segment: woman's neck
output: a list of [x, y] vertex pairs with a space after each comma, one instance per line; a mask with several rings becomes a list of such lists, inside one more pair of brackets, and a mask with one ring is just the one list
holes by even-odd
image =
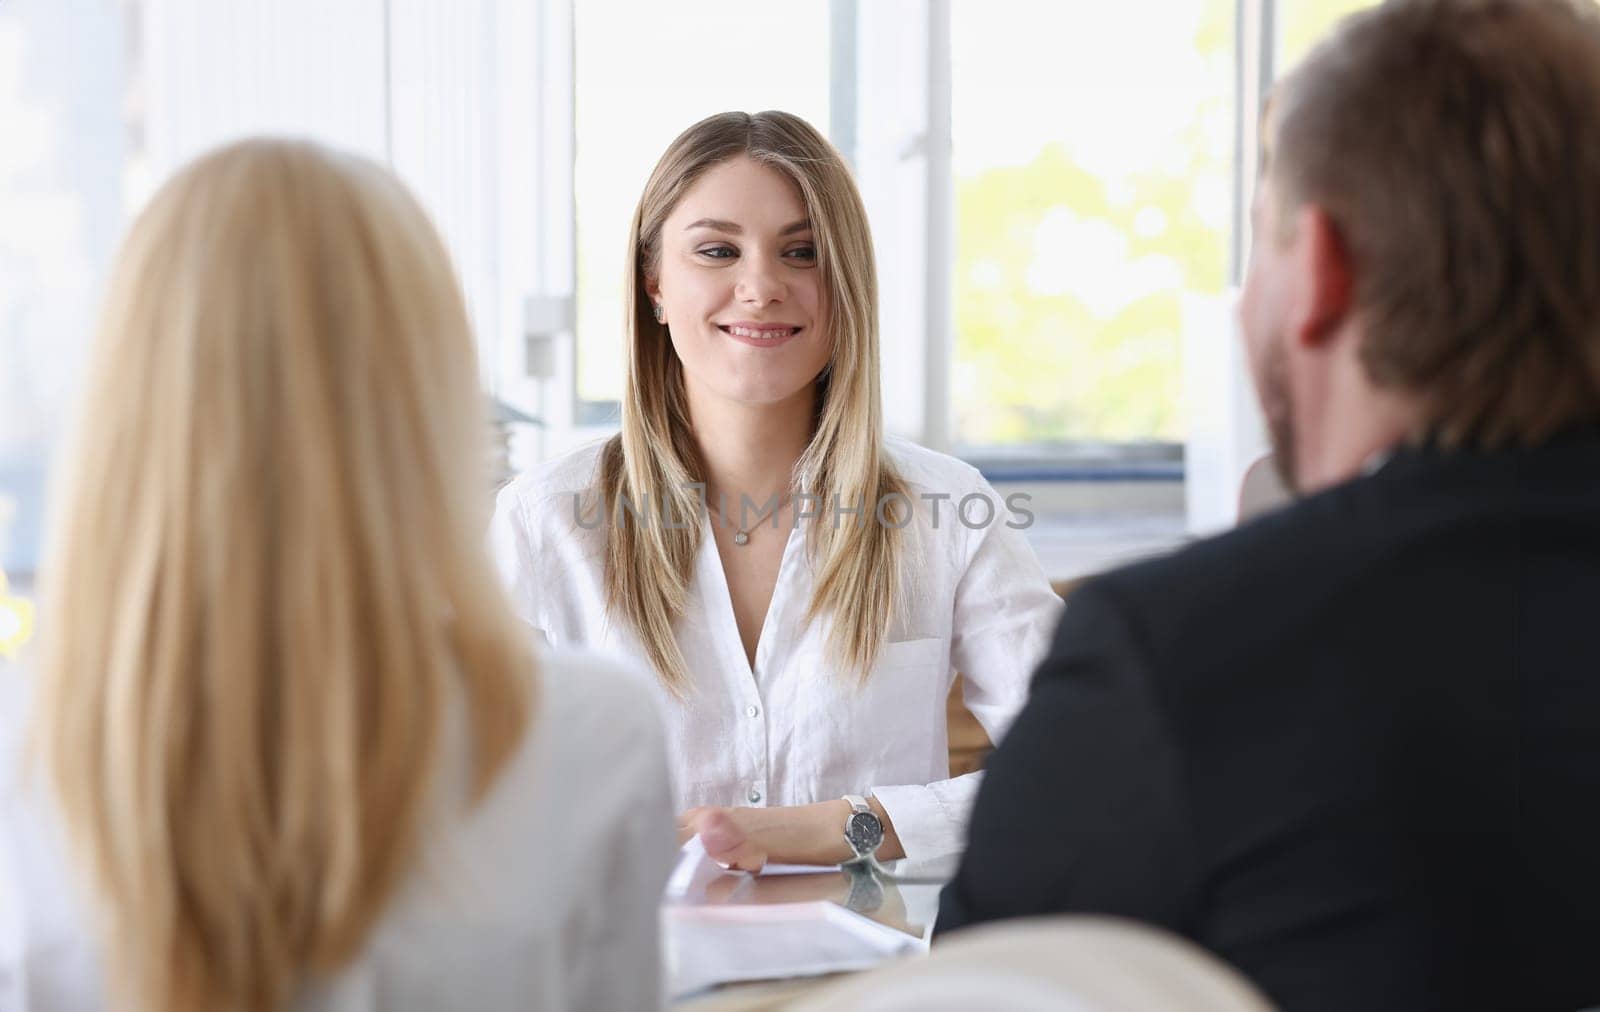
[[705, 476], [711, 495], [721, 493], [735, 499], [745, 494], [760, 502], [788, 491], [794, 466], [811, 439], [815, 412], [815, 388], [809, 386], [790, 399], [779, 403], [754, 405], [734, 402], [712, 396], [697, 396], [692, 387], [688, 392], [689, 408], [696, 441], [707, 472]]

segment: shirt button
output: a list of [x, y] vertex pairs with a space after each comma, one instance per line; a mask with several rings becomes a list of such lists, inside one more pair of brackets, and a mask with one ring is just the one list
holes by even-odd
[[758, 716], [760, 712], [759, 707], [751, 705], [746, 708], [746, 713], [748, 717], [754, 718]]
[[747, 796], [748, 800], [751, 804], [758, 804], [762, 799], [762, 794], [760, 790], [752, 787]]

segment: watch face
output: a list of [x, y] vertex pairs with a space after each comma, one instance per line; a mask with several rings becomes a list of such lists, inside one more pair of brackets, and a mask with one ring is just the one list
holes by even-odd
[[874, 853], [883, 840], [883, 833], [880, 821], [876, 815], [870, 812], [860, 812], [852, 814], [847, 822], [845, 835], [848, 843], [857, 854]]

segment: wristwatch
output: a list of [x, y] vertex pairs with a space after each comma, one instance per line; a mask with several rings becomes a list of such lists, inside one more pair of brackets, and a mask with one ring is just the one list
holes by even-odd
[[883, 841], [884, 834], [881, 821], [861, 795], [846, 795], [843, 799], [850, 804], [853, 810], [846, 820], [844, 828], [844, 837], [855, 856], [854, 861], [871, 859]]

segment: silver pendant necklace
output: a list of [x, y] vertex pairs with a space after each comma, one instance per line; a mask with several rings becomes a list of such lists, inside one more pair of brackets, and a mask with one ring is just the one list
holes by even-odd
[[782, 508], [788, 501], [789, 497], [786, 496], [771, 509], [765, 511], [756, 518], [754, 522], [745, 527], [735, 529], [733, 540], [735, 545], [743, 547], [750, 542], [750, 531], [759, 526], [778, 510]]

